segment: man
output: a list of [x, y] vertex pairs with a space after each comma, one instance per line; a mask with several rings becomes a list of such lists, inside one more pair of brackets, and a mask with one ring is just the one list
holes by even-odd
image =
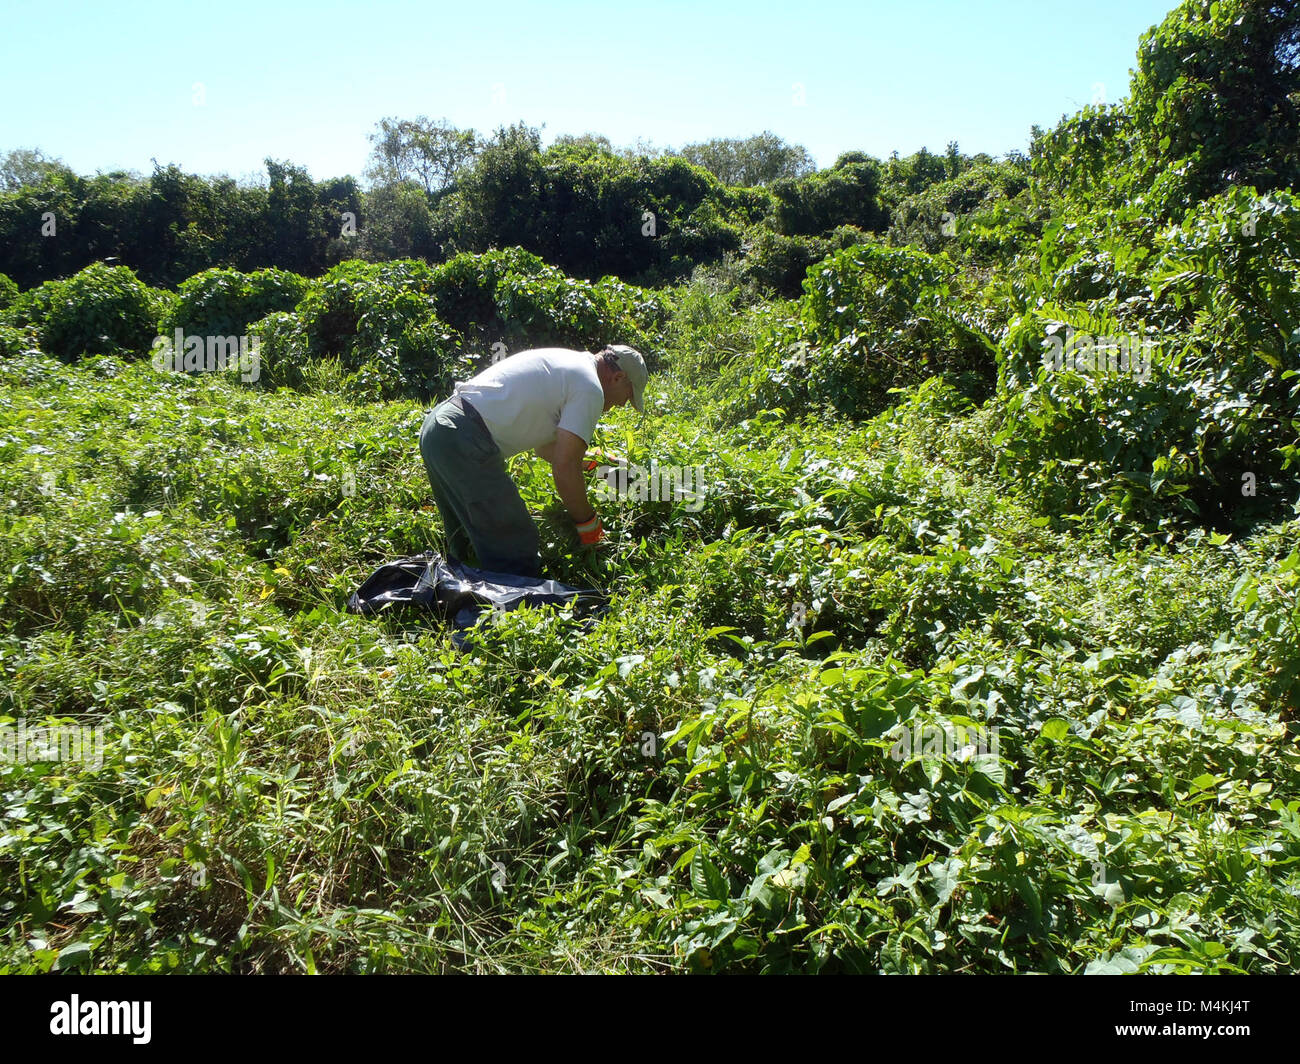
[[588, 501], [582, 461], [601, 413], [629, 402], [641, 412], [648, 374], [642, 355], [631, 347], [615, 344], [595, 354], [553, 347], [523, 351], [504, 359], [470, 379], [426, 416], [420, 433], [420, 449], [444, 525], [449, 555], [463, 561], [471, 545], [482, 569], [525, 576], [540, 576], [539, 534], [506, 468], [506, 458], [530, 449], [550, 463], [556, 490], [575, 524], [582, 544], [597, 544], [605, 534], [595, 509]]

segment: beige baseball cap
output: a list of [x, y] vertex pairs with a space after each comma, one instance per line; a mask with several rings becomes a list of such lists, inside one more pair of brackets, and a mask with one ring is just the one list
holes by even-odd
[[628, 345], [611, 345], [607, 348], [615, 357], [621, 370], [627, 374], [632, 385], [632, 405], [639, 412], [644, 412], [643, 399], [644, 391], [648, 378], [648, 371], [641, 353]]

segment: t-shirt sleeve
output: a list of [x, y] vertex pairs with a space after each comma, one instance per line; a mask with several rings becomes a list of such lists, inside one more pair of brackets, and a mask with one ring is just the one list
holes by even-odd
[[558, 427], [577, 435], [589, 446], [592, 441], [595, 429], [604, 406], [604, 394], [601, 388], [584, 387], [571, 394], [561, 411]]

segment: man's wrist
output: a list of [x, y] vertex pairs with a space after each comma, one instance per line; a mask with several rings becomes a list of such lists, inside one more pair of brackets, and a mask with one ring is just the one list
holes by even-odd
[[576, 523], [576, 529], [582, 544], [588, 546], [593, 546], [604, 538], [603, 527], [598, 515], [594, 511], [592, 517], [586, 521]]

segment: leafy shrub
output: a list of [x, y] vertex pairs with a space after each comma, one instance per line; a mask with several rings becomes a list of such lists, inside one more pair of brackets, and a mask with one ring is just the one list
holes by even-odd
[[39, 348], [39, 339], [38, 332], [34, 326], [13, 326], [0, 322], [0, 357], [12, 357], [26, 351]]
[[461, 366], [462, 339], [455, 330], [439, 318], [433, 293], [433, 271], [427, 264], [411, 260], [374, 264], [353, 260], [342, 263], [314, 283], [297, 308], [301, 338], [284, 321], [271, 322], [264, 331], [272, 335], [290, 360], [338, 357], [343, 372], [350, 373], [366, 365], [381, 364], [388, 379], [384, 394], [394, 391], [424, 398], [450, 390], [451, 383]]
[[[362, 320], [373, 313], [366, 331], [371, 339], [385, 328], [390, 330], [417, 317], [436, 312], [430, 296], [431, 267], [414, 259], [376, 264], [350, 260], [340, 264], [315, 281], [298, 306], [296, 311], [305, 331], [309, 352], [313, 357], [338, 356], [347, 364], [350, 359], [362, 360], [372, 352], [356, 350], [363, 333]], [[376, 317], [384, 319], [380, 328]]]
[[831, 169], [818, 171], [799, 179], [781, 179], [771, 186], [777, 200], [776, 219], [779, 230], [787, 235], [819, 235], [845, 224], [869, 231], [881, 231], [887, 227], [888, 216], [880, 204], [881, 168], [874, 160], [865, 162], [841, 162]]
[[1122, 107], [1089, 105], [1061, 121], [1054, 129], [1046, 132], [1037, 129], [1031, 149], [1031, 171], [1035, 189], [1045, 198], [1055, 201], [1064, 200], [1072, 206], [1071, 214], [1081, 214], [1092, 208], [1116, 207], [1126, 199], [1120, 186], [1128, 172], [1125, 165], [1129, 139], [1132, 135], [1132, 118]]
[[1047, 214], [1046, 208], [1032, 200], [1028, 192], [1023, 192], [1012, 199], [998, 198], [984, 204], [957, 224], [957, 235], [963, 249], [972, 262], [981, 264], [996, 263], [1009, 267], [1016, 256], [1030, 250], [1041, 237]]
[[605, 306], [606, 327], [609, 337], [619, 336], [627, 339], [597, 339], [593, 345], [621, 342], [629, 344], [641, 350], [651, 371], [656, 369], [663, 340], [672, 314], [671, 303], [660, 295], [656, 290], [627, 284], [612, 275], [600, 279], [596, 285], [596, 299]]
[[[1289, 194], [1256, 195], [1252, 190], [1236, 189], [1201, 203], [1179, 227], [1155, 235], [1139, 204], [1117, 213], [1112, 228], [1074, 242], [1084, 246], [1044, 257], [1044, 270], [1057, 269], [1036, 290], [1090, 298], [1085, 302], [1045, 302], [1013, 323], [1006, 336], [1001, 374], [1005, 408], [1003, 468], [1025, 481], [1050, 513], [1093, 509], [1103, 520], [1149, 530], [1198, 523], [1224, 528], [1246, 524], [1293, 498], [1285, 463], [1300, 432], [1300, 403], [1294, 374], [1300, 367], [1295, 344], [1300, 332], [1300, 208]], [[1043, 366], [1044, 354], [1072, 329], [1088, 337], [1124, 338], [1131, 349], [1141, 341], [1151, 362], [1148, 379], [1137, 379], [1140, 367], [1117, 373], [1059, 371]]]
[[277, 269], [266, 269], [247, 274], [231, 269], [217, 268], [205, 271], [187, 279], [179, 286], [177, 302], [162, 323], [162, 333], [169, 335], [178, 327], [188, 334], [223, 336], [244, 334], [250, 324], [273, 312], [293, 310], [309, 289], [310, 282], [294, 273]]
[[1027, 188], [1028, 179], [1023, 169], [1013, 161], [997, 164], [982, 164], [974, 166], [951, 179], [931, 186], [921, 192], [904, 199], [892, 210], [889, 240], [896, 245], [910, 245], [934, 253], [953, 242], [964, 247], [964, 231], [969, 225], [968, 217], [977, 211], [985, 211], [1018, 195]]
[[839, 226], [828, 237], [786, 236], [765, 227], [759, 227], [754, 233], [745, 261], [745, 275], [763, 288], [781, 298], [797, 298], [802, 292], [802, 286], [809, 268], [834, 251], [858, 244], [870, 243], [875, 237], [854, 226]]
[[812, 407], [826, 408], [855, 419], [872, 416], [888, 405], [890, 392], [920, 383], [933, 375], [944, 375], [970, 395], [981, 398], [989, 392], [995, 376], [994, 346], [978, 316], [961, 308], [962, 298], [953, 294], [954, 269], [946, 257], [876, 245], [855, 245], [832, 254], [809, 270], [794, 315], [775, 307], [759, 330], [753, 363], [732, 368], [728, 417], [747, 417], [759, 410], [779, 408], [794, 416]]
[[1132, 323], [1153, 313], [1147, 275], [1157, 239], [1157, 226], [1141, 198], [1127, 204], [1051, 221], [1045, 226], [1037, 248], [1037, 275], [1025, 275], [1025, 301], [1030, 304], [1041, 301], [1065, 305], [1082, 304], [1094, 311], [1105, 309]]
[[807, 401], [822, 404], [853, 417], [869, 416], [882, 409], [891, 390], [914, 384], [936, 374], [974, 380], [992, 379], [994, 363], [986, 348], [987, 341], [950, 311], [952, 267], [945, 257], [934, 257], [918, 251], [859, 245], [836, 252], [808, 272], [800, 305], [797, 330], [778, 330], [773, 338], [786, 360], [807, 366]]
[[71, 362], [87, 354], [141, 355], [149, 351], [160, 324], [174, 297], [144, 285], [128, 267], [94, 263], [69, 279], [47, 282], [19, 296], [10, 309], [10, 320], [17, 325], [35, 325], [42, 349]]
[[1287, 191], [1260, 196], [1254, 190], [1239, 187], [1201, 203], [1180, 226], [1165, 233], [1151, 274], [1152, 303], [1171, 305], [1181, 318], [1178, 324], [1192, 333], [1197, 349], [1192, 368], [1209, 371], [1223, 367], [1225, 351], [1235, 356], [1229, 361], [1233, 379], [1245, 389], [1266, 388], [1281, 370], [1300, 367], [1296, 346], [1300, 338], [1300, 200]]
[[260, 382], [267, 387], [298, 387], [304, 382], [303, 374], [310, 362], [306, 337], [300, 320], [296, 314], [285, 312], [274, 312], [248, 326], [248, 334], [259, 344]]
[[1234, 605], [1242, 610], [1246, 639], [1263, 650], [1264, 660], [1272, 663], [1267, 678], [1270, 693], [1293, 712], [1300, 710], [1300, 577], [1300, 550], [1295, 550], [1262, 577], [1243, 572], [1233, 592]]
[[[1004, 396], [1005, 421], [994, 442], [1003, 446], [998, 468], [1021, 483], [1048, 514], [1074, 514], [1090, 509], [1105, 524], [1176, 524], [1196, 515], [1195, 504], [1188, 494], [1193, 482], [1195, 444], [1202, 408], [1194, 385], [1178, 377], [1172, 364], [1153, 358], [1149, 378], [1143, 381], [1132, 372], [1079, 372], [1040, 365], [1026, 383]], [[1020, 352], [1041, 344], [1044, 336], [1067, 336], [1067, 325], [1032, 313], [1015, 323], [1008, 339], [1008, 349]], [[1106, 322], [1077, 313], [1068, 327], [1067, 351], [1076, 335], [1109, 336]]]
[[1137, 189], [1147, 191], [1166, 217], [1177, 219], [1188, 207], [1239, 184], [1266, 190], [1294, 188], [1300, 177], [1300, 114], [1295, 107], [1297, 42], [1300, 38], [1300, 13], [1294, 5], [1253, 0], [1186, 0], [1141, 37], [1129, 98], [1133, 162], [1124, 169]]
[[545, 276], [525, 278], [508, 275], [497, 289], [497, 308], [507, 347], [540, 346], [559, 346], [580, 349], [597, 348], [608, 342], [622, 342], [645, 345], [641, 326], [632, 318], [633, 306], [629, 288], [616, 281], [593, 284], [564, 276], [557, 271], [549, 270]]
[[19, 294], [20, 290], [17, 284], [4, 274], [0, 272], [0, 312], [2, 312], [12, 304]]
[[476, 255], [461, 254], [432, 271], [433, 298], [441, 317], [469, 338], [472, 350], [485, 356], [498, 341], [510, 350], [551, 345], [593, 349], [608, 343], [627, 343], [637, 347], [651, 359], [660, 342], [659, 335], [669, 315], [664, 301], [651, 291], [630, 285], [610, 276], [594, 282], [571, 278], [520, 247]]
[[425, 399], [450, 390], [452, 380], [465, 369], [461, 338], [437, 316], [429, 290], [430, 269], [426, 264], [406, 261], [373, 265], [354, 260], [340, 264], [313, 285], [294, 313], [273, 312], [250, 326], [249, 333], [261, 342], [262, 379], [267, 385], [318, 388], [336, 377], [321, 373], [316, 364], [335, 359], [341, 380], [363, 370], [362, 377], [352, 383], [350, 395], [368, 391], [368, 398], [394, 398], [400, 396]]
[[546, 273], [547, 267], [540, 257], [517, 246], [478, 254], [463, 252], [433, 270], [432, 291], [439, 316], [463, 332], [480, 341], [485, 340], [498, 324], [497, 289], [506, 277], [524, 278], [537, 277]]
[[48, 316], [60, 282], [46, 282], [19, 294], [4, 313], [4, 318], [13, 325], [21, 327], [30, 327], [38, 331]]

